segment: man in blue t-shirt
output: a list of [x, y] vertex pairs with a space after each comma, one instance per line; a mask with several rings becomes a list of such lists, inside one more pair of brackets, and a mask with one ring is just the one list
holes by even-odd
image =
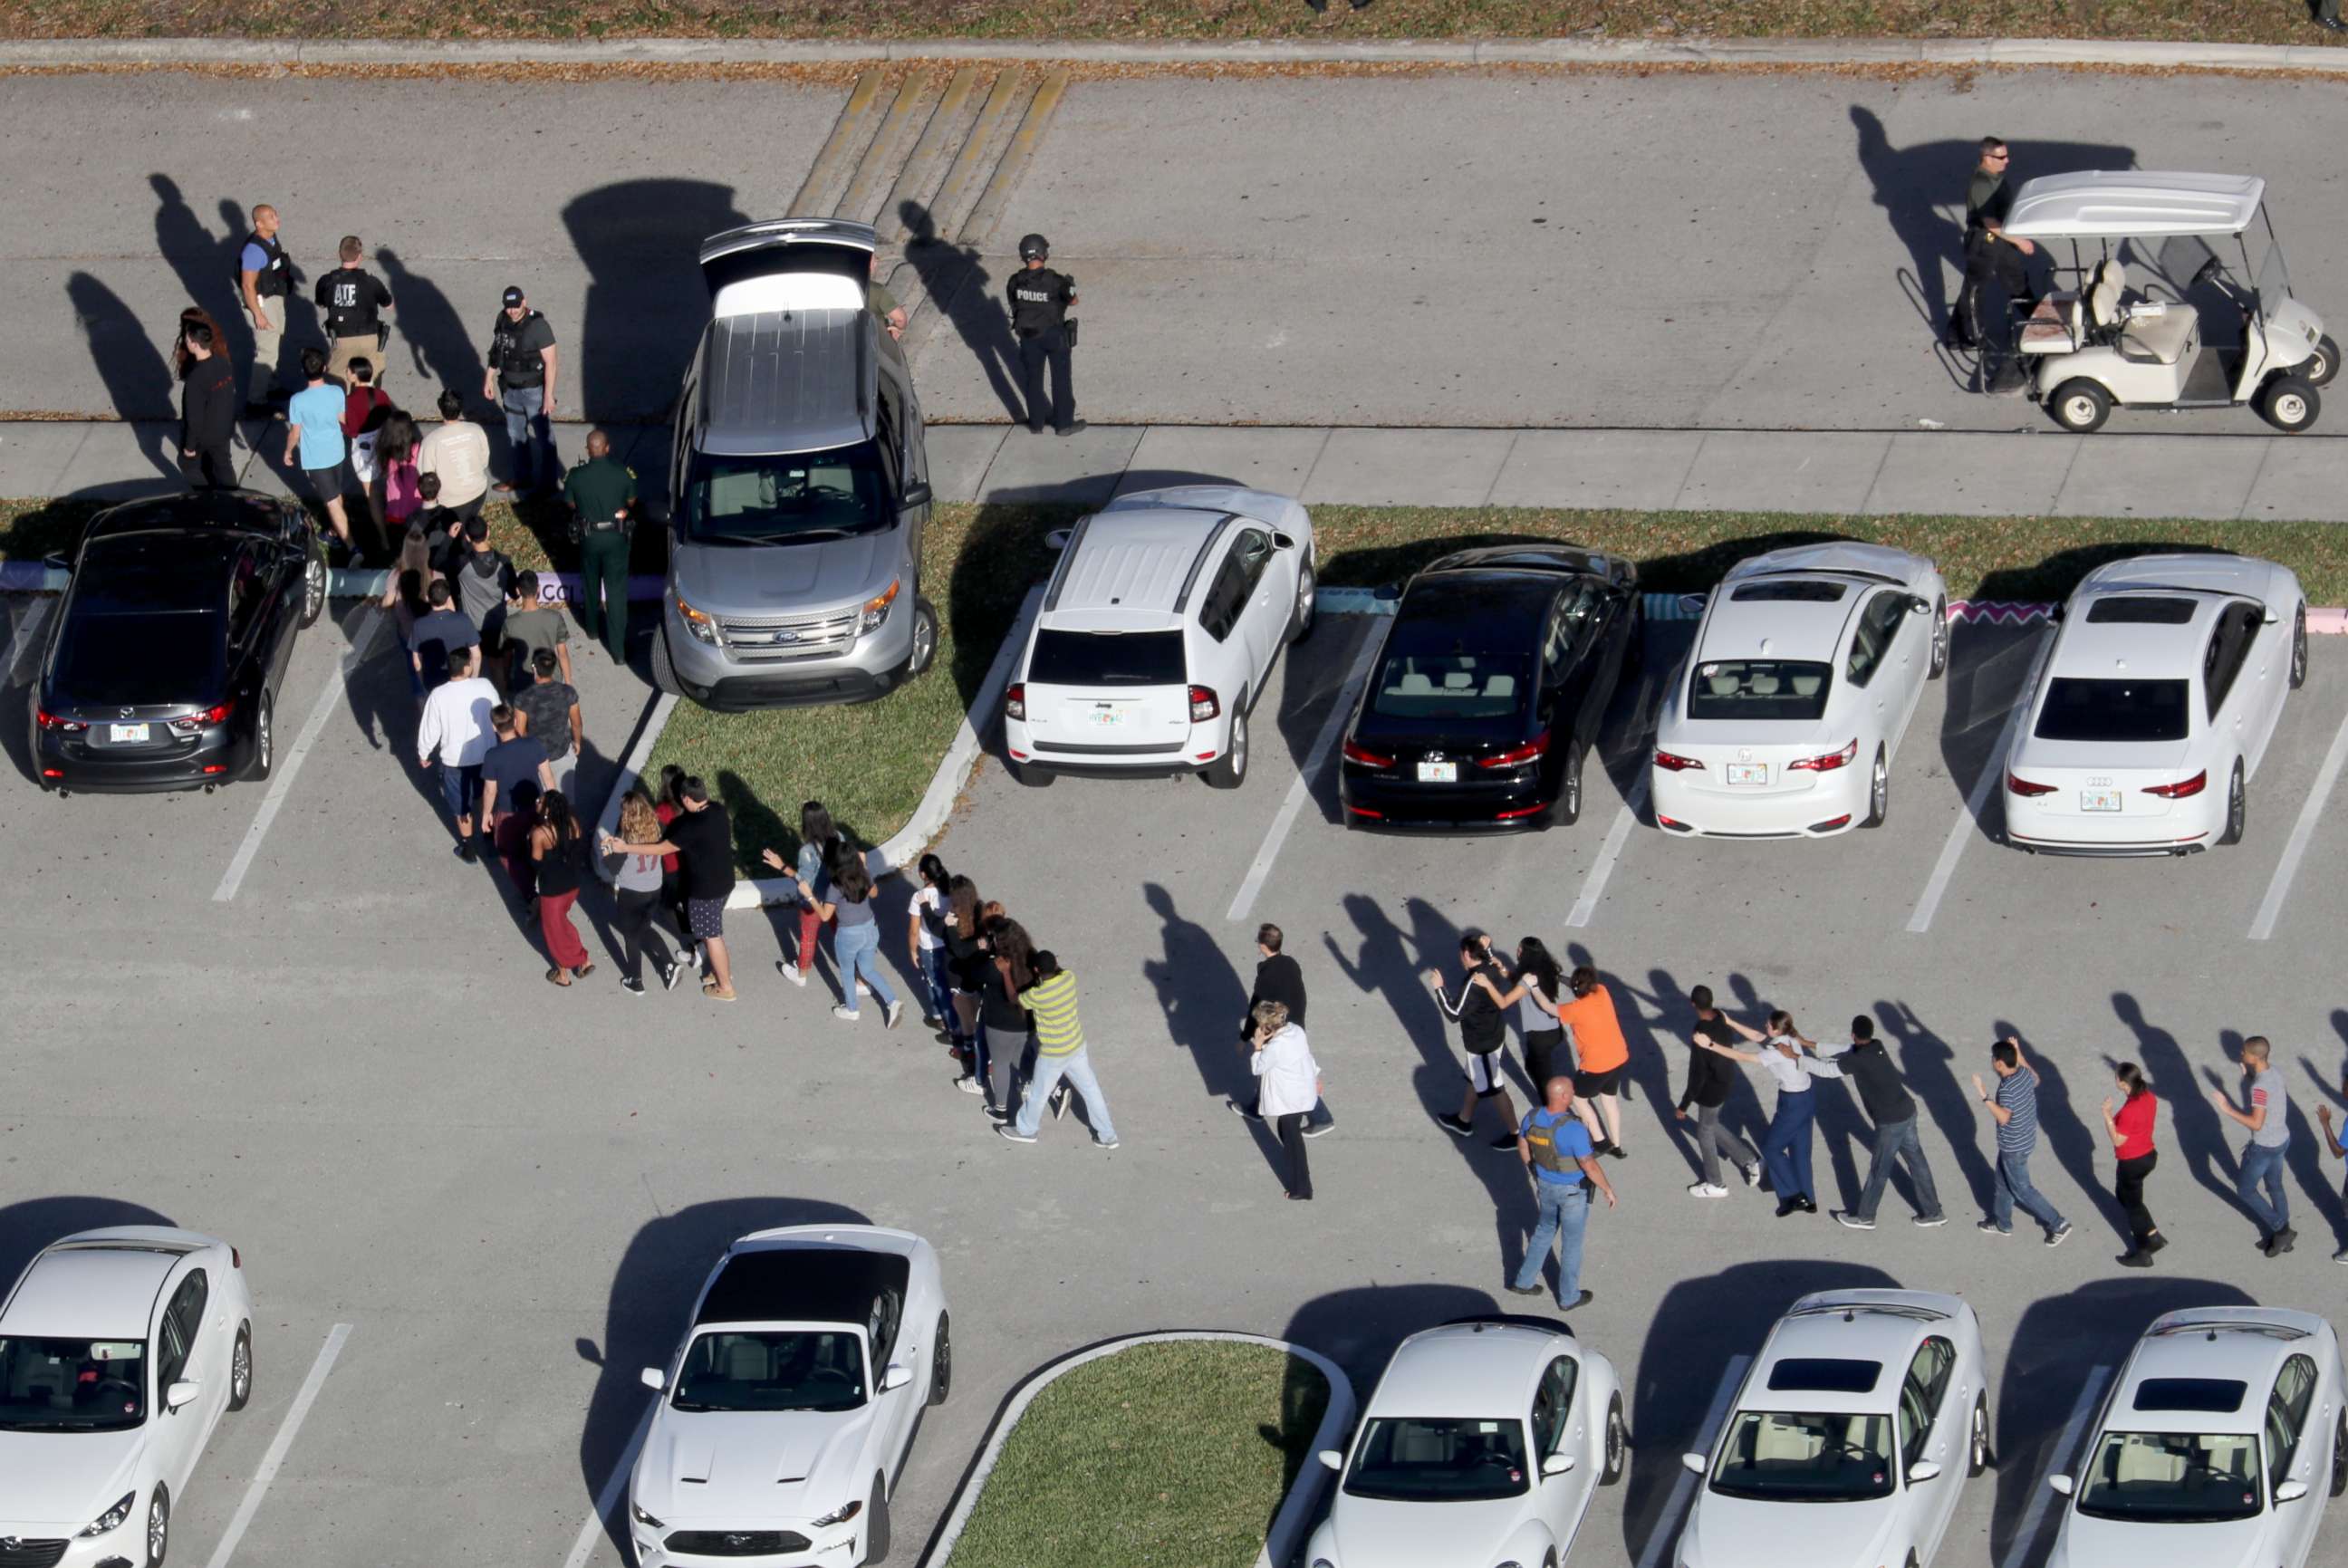
[[[326, 355], [314, 347], [304, 351], [301, 361], [306, 386], [292, 398], [287, 410], [288, 429], [283, 460], [290, 468], [296, 460], [324, 506], [335, 535], [346, 551], [351, 547], [350, 531], [344, 509], [344, 494], [348, 486], [347, 445], [342, 427], [345, 388], [325, 377]], [[348, 564], [357, 566], [360, 557], [352, 551]]]
[[1613, 1207], [1617, 1198], [1596, 1158], [1594, 1142], [1577, 1106], [1570, 1076], [1552, 1077], [1546, 1085], [1546, 1104], [1525, 1116], [1519, 1131], [1518, 1151], [1534, 1181], [1540, 1213], [1519, 1272], [1508, 1289], [1520, 1295], [1539, 1295], [1539, 1278], [1555, 1243], [1560, 1253], [1557, 1299], [1560, 1310], [1570, 1312], [1591, 1300], [1595, 1292], [1580, 1287], [1579, 1278], [1584, 1233], [1591, 1205], [1588, 1182]]

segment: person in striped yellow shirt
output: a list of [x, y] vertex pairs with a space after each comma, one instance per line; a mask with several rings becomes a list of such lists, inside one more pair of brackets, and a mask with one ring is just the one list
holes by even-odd
[[1082, 1097], [1095, 1143], [1104, 1149], [1116, 1149], [1118, 1143], [1107, 1103], [1091, 1068], [1077, 1012], [1076, 983], [1073, 972], [1061, 968], [1052, 952], [1037, 952], [1033, 959], [1036, 981], [1018, 994], [1020, 1002], [1032, 1012], [1037, 1045], [1035, 1075], [1028, 1085], [1015, 1123], [996, 1126], [998, 1134], [1014, 1142], [1035, 1143], [1045, 1103], [1064, 1079]]

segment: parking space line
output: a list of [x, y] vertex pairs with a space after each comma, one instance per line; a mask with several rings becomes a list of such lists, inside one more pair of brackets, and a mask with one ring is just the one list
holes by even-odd
[[1569, 928], [1584, 928], [1591, 923], [1612, 872], [1625, 847], [1646, 799], [1649, 776], [1643, 769], [1617, 814], [1586, 877], [1583, 887], [1565, 923]]
[[593, 1556], [621, 1493], [631, 1473], [658, 1405], [658, 1398], [647, 1400], [644, 1411], [613, 1469], [595, 1498], [593, 1507], [565, 1561], [565, 1568], [584, 1568]]
[[36, 639], [48, 614], [57, 601], [50, 597], [43, 596], [36, 599], [27, 607], [8, 644], [4, 663], [0, 663], [0, 685], [15, 685], [15, 672], [26, 653]]
[[[2067, 1464], [2084, 1437], [2083, 1427], [2095, 1409], [2102, 1389], [2114, 1368], [2107, 1365], [2092, 1368], [2052, 1451], [2045, 1457], [2045, 1473], [2063, 1473], [2055, 1468]], [[2045, 1484], [2043, 1474], [2034, 1488], [2016, 1532], [2010, 1541], [2002, 1568], [2021, 1568], [2031, 1557], [2030, 1550], [2040, 1531], [2052, 1488]]]
[[362, 614], [363, 624], [355, 638], [350, 651], [326, 683], [293, 744], [281, 758], [260, 808], [212, 896], [213, 902], [232, 902], [242, 882], [284, 801], [305, 757], [346, 693], [348, 683], [366, 659], [384, 621], [379, 608], [371, 604]]
[[[1673, 1534], [1674, 1521], [1685, 1516], [1689, 1490], [1699, 1479], [1683, 1466], [1639, 1556], [1637, 1568], [1657, 1568]], [[1710, 1451], [1731, 1401], [1753, 1357], [1740, 1354], [1730, 1360], [1714, 1399], [1696, 1435], [1696, 1445], [1686, 1451]]]
[[208, 1568], [226, 1568], [262, 1503], [353, 1327], [345, 1322], [334, 1325], [306, 1377], [301, 1385], [230, 1523], [209, 1561]]
[[1383, 629], [1373, 624], [1337, 693], [1334, 704], [1265, 836], [1225, 916], [1228, 922], [1246, 919], [1292, 827], [1310, 794], [1312, 779], [1319, 774], [1350, 713], [1354, 696], [1384, 640]]
[[2263, 941], [2271, 937], [2333, 789], [2348, 758], [2348, 717], [2343, 718], [2324, 758], [2312, 790], [2303, 804], [2267, 890], [2248, 933], [2248, 940]]
[[2042, 663], [2053, 639], [2042, 632], [2030, 668], [2017, 691], [1993, 750], [1968, 794], [1962, 812], [1952, 824], [1937, 861], [1905, 929], [1911, 934], [1928, 933], [1962, 855], [1979, 828], [1991, 789], [2000, 782], [2022, 716], [2036, 686]]

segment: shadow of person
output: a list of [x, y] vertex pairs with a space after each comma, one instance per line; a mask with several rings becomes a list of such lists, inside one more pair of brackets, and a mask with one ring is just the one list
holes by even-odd
[[88, 1230], [129, 1225], [172, 1227], [176, 1222], [153, 1210], [119, 1199], [89, 1195], [52, 1195], [0, 1205], [0, 1279], [15, 1282], [40, 1251], [64, 1237]]
[[[450, 300], [433, 282], [409, 269], [398, 251], [386, 245], [374, 252], [374, 260], [396, 302], [396, 337], [404, 343], [411, 371], [425, 383], [421, 388], [405, 391], [399, 401], [421, 421], [437, 420], [438, 393], [444, 387], [466, 398], [470, 418], [488, 414], [478, 393], [486, 371], [482, 354]], [[484, 326], [494, 302], [482, 305]]]
[[1929, 1114], [1954, 1158], [1959, 1173], [1982, 1215], [1990, 1212], [1995, 1178], [1991, 1161], [1982, 1151], [1983, 1129], [1972, 1114], [1972, 1098], [1957, 1070], [1953, 1048], [1924, 1026], [1907, 1003], [1889, 999], [1876, 1001], [1873, 1011], [1889, 1046], [1896, 1048], [1907, 1087]]
[[[92, 360], [118, 416], [126, 422], [166, 420], [175, 416], [175, 381], [169, 365], [132, 311], [114, 292], [90, 273], [77, 271], [67, 277], [66, 288]], [[141, 438], [140, 449], [162, 474], [175, 480], [182, 479], [170, 435], [163, 434], [151, 442]]]
[[[2328, 1179], [2322, 1164], [2327, 1151], [2313, 1118], [2305, 1113], [2296, 1098], [2289, 1098], [2286, 1083], [2286, 1130], [2289, 1140], [2285, 1151], [2285, 1166], [2335, 1237], [2335, 1245], [2348, 1240], [2343, 1226], [2348, 1223], [2339, 1190]], [[2245, 1037], [2236, 1030], [2221, 1032], [2221, 1046], [2230, 1058], [2240, 1064]], [[2238, 1078], [2235, 1097], [2239, 1102], [2247, 1090]], [[2250, 1136], [2247, 1130], [2235, 1129], [2245, 1140]]]
[[[645, 1223], [631, 1240], [612, 1279], [602, 1345], [581, 1337], [575, 1344], [579, 1357], [600, 1371], [581, 1429], [579, 1457], [584, 1494], [601, 1505], [611, 1480], [630, 1464], [654, 1398], [641, 1383], [642, 1367], [665, 1365], [686, 1326], [685, 1318], [708, 1274], [733, 1242], [756, 1231], [791, 1225], [869, 1223], [864, 1214], [841, 1205], [800, 1197], [734, 1198], [693, 1205]], [[621, 1488], [609, 1491], [613, 1508], [602, 1520], [607, 1534], [624, 1561], [631, 1560], [627, 1521], [618, 1504]]]
[[[2021, 1029], [2007, 1020], [2000, 1019], [1993, 1025], [1998, 1040], [2013, 1036], [2023, 1039], [2026, 1060], [2040, 1076], [2035, 1097], [2041, 1136], [2058, 1163], [2124, 1245], [2133, 1244], [2126, 1219], [2108, 1186], [2096, 1171], [2097, 1136], [2090, 1132], [2073, 1103], [2066, 1078], [2049, 1052], [2038, 1048]], [[2088, 1097], [2092, 1101], [2100, 1102], [2101, 1090]]]
[[[1160, 923], [1163, 958], [1145, 961], [1142, 973], [1155, 991], [1172, 1042], [1190, 1054], [1207, 1095], [1242, 1105], [1253, 1103], [1257, 1089], [1239, 1029], [1247, 1007], [1249, 987], [1209, 930], [1179, 914], [1169, 891], [1154, 881], [1144, 885], [1145, 901]], [[1276, 1174], [1284, 1174], [1287, 1161], [1268, 1125], [1259, 1119], [1246, 1122], [1260, 1154]]]
[[1014, 423], [1029, 418], [1021, 391], [1017, 347], [1011, 333], [1007, 304], [991, 290], [992, 277], [978, 249], [955, 245], [937, 235], [934, 217], [922, 203], [909, 200], [900, 204], [899, 214], [907, 233], [903, 247], [906, 263], [915, 270], [931, 306], [952, 325], [980, 365], [993, 391]]
[[2137, 1058], [2155, 1094], [2166, 1104], [2170, 1119], [2174, 1143], [2194, 1181], [2205, 1190], [2238, 1208], [2232, 1184], [2235, 1168], [2224, 1123], [2212, 1106], [2176, 1037], [2148, 1022], [2132, 994], [2117, 991], [2110, 998], [2116, 1018], [2137, 1037]]
[[232, 361], [240, 367], [248, 363], [251, 347], [249, 325], [242, 312], [237, 277], [243, 232], [240, 229], [226, 238], [214, 235], [195, 214], [174, 181], [163, 173], [153, 173], [148, 179], [159, 202], [155, 217], [157, 252], [172, 269], [190, 302], [203, 308], [232, 339], [226, 346]]

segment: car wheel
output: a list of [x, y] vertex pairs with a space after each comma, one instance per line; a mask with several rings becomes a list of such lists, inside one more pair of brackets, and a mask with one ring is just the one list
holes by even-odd
[[683, 696], [683, 688], [676, 676], [672, 658], [666, 624], [663, 624], [655, 629], [650, 651], [650, 669], [655, 689], [670, 696]]
[[2290, 689], [2298, 690], [2304, 685], [2308, 667], [2308, 655], [2305, 605], [2302, 602], [2297, 608], [2293, 627], [2293, 638], [2289, 679]]
[[1234, 707], [1228, 743], [1223, 757], [1210, 766], [1205, 774], [1206, 782], [1211, 787], [1228, 789], [1237, 789], [1243, 783], [1247, 773], [1249, 747], [1245, 697], [1243, 694]]
[[952, 1379], [952, 1356], [950, 1336], [950, 1315], [941, 1314], [934, 1329], [932, 1377], [927, 1401], [933, 1406], [942, 1405], [948, 1399]]
[[2320, 410], [2321, 399], [2313, 386], [2295, 377], [2283, 374], [2269, 381], [2255, 399], [2259, 414], [2276, 429], [2291, 434], [2312, 426]]
[[2330, 1496], [2336, 1498], [2348, 1491], [2348, 1412], [2343, 1412], [2335, 1422], [2330, 1486]]
[[2305, 380], [2318, 387], [2328, 386], [2337, 373], [2339, 363], [2339, 349], [2333, 339], [2328, 334], [2321, 338], [2310, 358], [2295, 367]]
[[270, 694], [263, 691], [255, 718], [253, 758], [246, 777], [252, 781], [268, 779], [273, 766], [273, 701]]
[[232, 1352], [229, 1395], [226, 1408], [231, 1412], [242, 1410], [248, 1404], [252, 1389], [252, 1346], [250, 1325], [240, 1325]]
[[2048, 410], [2058, 425], [2075, 433], [2091, 433], [2102, 428], [2107, 418], [2112, 407], [2112, 398], [2108, 391], [2097, 382], [2075, 377], [2060, 385], [2047, 404]]
[[2227, 846], [2238, 845], [2241, 841], [2246, 826], [2247, 810], [2245, 780], [2241, 763], [2238, 759], [2230, 780], [2225, 826], [2218, 843]]
[[1583, 785], [1582, 777], [1586, 756], [1580, 748], [1570, 749], [1561, 782], [1561, 789], [1551, 814], [1552, 822], [1561, 826], [1570, 826], [1578, 822], [1583, 804]]
[[1928, 678], [1937, 680], [1942, 676], [1947, 667], [1950, 645], [1950, 634], [1945, 594], [1936, 597], [1932, 611], [1934, 621], [1931, 638]]
[[1968, 1478], [1977, 1478], [1987, 1469], [1990, 1457], [1985, 1396], [1977, 1396], [1969, 1437]]
[[1611, 1397], [1603, 1436], [1603, 1449], [1600, 1483], [1606, 1485], [1615, 1484], [1622, 1479], [1627, 1464], [1628, 1440], [1621, 1398], [1619, 1394]]
[[1315, 624], [1315, 572], [1309, 558], [1300, 574], [1299, 593], [1288, 638], [1289, 644], [1300, 643], [1309, 636]]
[[163, 1568], [169, 1544], [170, 1505], [167, 1489], [159, 1482], [151, 1498], [148, 1515], [146, 1568]]
[[1867, 814], [1859, 825], [1862, 829], [1875, 829], [1882, 826], [1888, 815], [1888, 799], [1889, 783], [1888, 760], [1882, 748], [1879, 747], [1871, 765]]
[[939, 637], [937, 615], [933, 606], [925, 599], [916, 599], [911, 653], [907, 674], [909, 677], [922, 675], [932, 666], [937, 651]]
[[891, 1529], [884, 1480], [876, 1474], [873, 1491], [868, 1507], [869, 1521], [865, 1532], [865, 1551], [863, 1560], [864, 1563], [878, 1563], [885, 1559], [891, 1548]]
[[1013, 763], [1008, 767], [1014, 780], [1026, 788], [1036, 789], [1048, 788], [1055, 780], [1056, 775], [1048, 769], [1031, 763]]
[[314, 543], [305, 556], [303, 606], [299, 619], [299, 628], [307, 629], [319, 619], [326, 605], [328, 579], [326, 559], [323, 544]]

